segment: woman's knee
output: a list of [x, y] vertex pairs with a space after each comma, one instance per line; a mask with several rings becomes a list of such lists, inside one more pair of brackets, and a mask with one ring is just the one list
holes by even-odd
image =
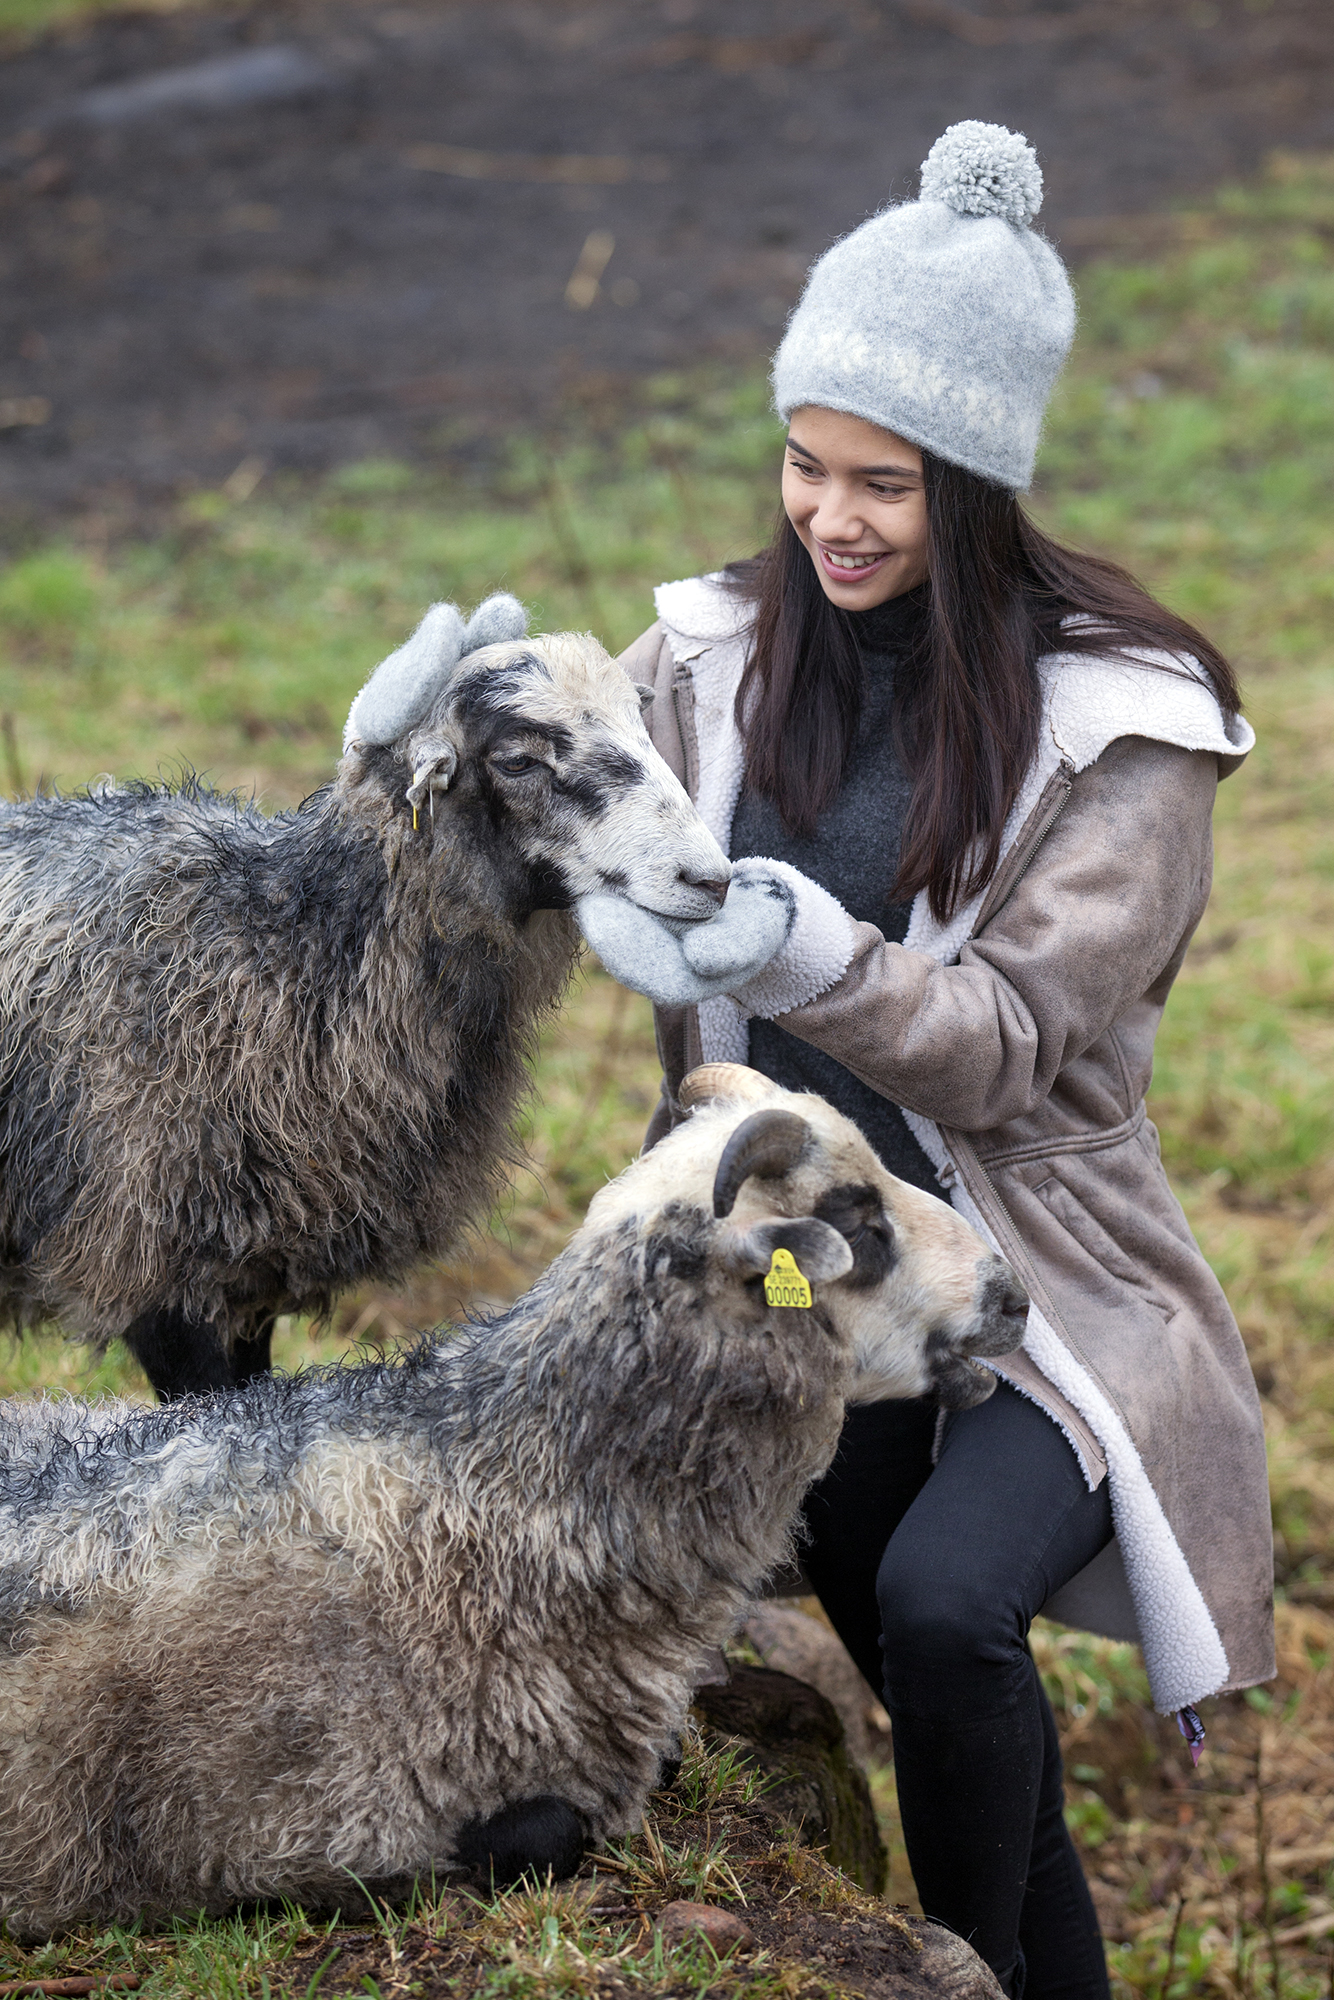
[[928, 1690], [937, 1684], [946, 1699], [961, 1679], [986, 1679], [1030, 1671], [1023, 1616], [991, 1578], [972, 1579], [947, 1567], [921, 1563], [918, 1552], [897, 1554], [892, 1544], [882, 1563], [877, 1581], [887, 1683], [910, 1681]]

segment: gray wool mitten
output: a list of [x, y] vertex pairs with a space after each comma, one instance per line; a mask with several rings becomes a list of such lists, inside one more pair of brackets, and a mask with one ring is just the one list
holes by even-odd
[[681, 1006], [729, 993], [763, 970], [785, 943], [793, 918], [791, 902], [764, 875], [745, 876], [745, 862], [734, 871], [725, 902], [718, 915], [703, 923], [686, 924], [661, 918], [620, 897], [602, 893], [586, 895], [576, 904], [576, 915], [585, 937], [612, 976], [660, 1005]]
[[462, 659], [488, 645], [524, 637], [529, 617], [523, 605], [509, 593], [495, 593], [478, 606], [466, 624], [457, 606], [450, 601], [432, 605], [412, 635], [380, 664], [352, 703], [344, 730], [344, 750], [356, 741], [364, 745], [387, 745], [397, 741], [428, 712]]
[[856, 944], [856, 923], [830, 893], [785, 862], [748, 856], [734, 864], [726, 900], [716, 917], [694, 925], [673, 924], [618, 897], [600, 893], [582, 898], [575, 909], [583, 933], [614, 977], [663, 1006], [689, 1005], [726, 995], [736, 1000], [746, 1014], [772, 1018], [805, 1004], [837, 982], [848, 966]]

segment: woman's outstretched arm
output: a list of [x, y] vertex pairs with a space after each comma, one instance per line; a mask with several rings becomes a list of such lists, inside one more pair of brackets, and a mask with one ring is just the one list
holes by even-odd
[[[1207, 901], [1212, 873], [1211, 814], [1217, 779], [1216, 757], [1136, 738], [1122, 738], [1073, 781], [1068, 802], [1026, 871], [980, 937], [964, 945], [959, 963], [947, 966], [884, 939], [872, 925], [852, 924], [852, 950], [841, 976], [815, 998], [786, 1012], [763, 1007], [786, 1030], [822, 1049], [893, 1101], [958, 1130], [984, 1130], [1022, 1115], [1046, 1098], [1059, 1072], [1130, 1008], [1170, 985]], [[767, 986], [781, 973], [781, 958], [762, 975]]]

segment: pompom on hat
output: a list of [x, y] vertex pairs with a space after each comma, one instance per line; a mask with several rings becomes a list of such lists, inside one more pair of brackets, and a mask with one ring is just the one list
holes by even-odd
[[920, 199], [884, 209], [835, 245], [814, 266], [774, 361], [774, 404], [783, 418], [808, 405], [853, 414], [1013, 491], [1030, 486], [1046, 404], [1074, 337], [1075, 305], [1067, 274], [1055, 250], [1029, 227], [1041, 204], [1042, 178], [1035, 152], [1022, 135], [972, 119], [952, 126], [936, 141], [921, 169]]

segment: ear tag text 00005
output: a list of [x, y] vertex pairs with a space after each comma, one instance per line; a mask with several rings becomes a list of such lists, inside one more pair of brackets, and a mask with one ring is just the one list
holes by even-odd
[[810, 1308], [814, 1302], [811, 1285], [797, 1265], [791, 1251], [777, 1247], [772, 1253], [770, 1269], [764, 1279], [764, 1291], [766, 1302], [770, 1307], [797, 1307]]

